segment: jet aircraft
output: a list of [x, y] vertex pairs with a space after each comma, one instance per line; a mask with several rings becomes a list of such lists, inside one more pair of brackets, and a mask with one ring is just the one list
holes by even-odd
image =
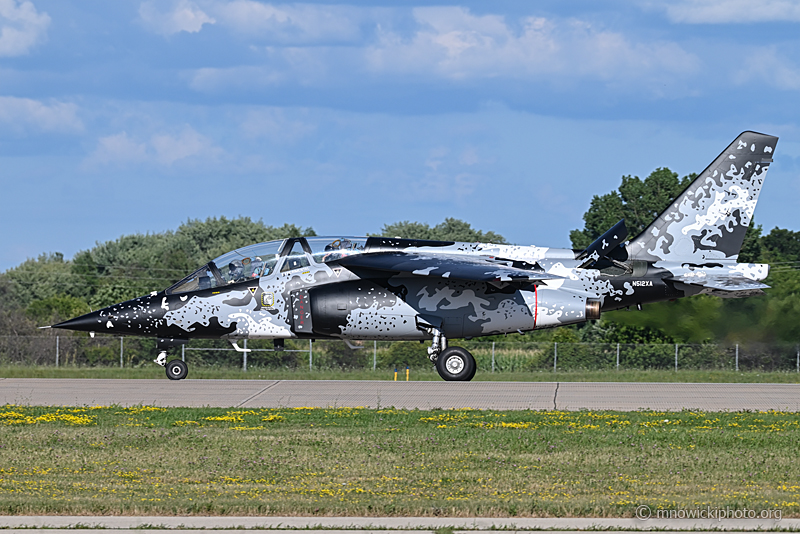
[[444, 381], [470, 381], [476, 373], [475, 359], [465, 348], [448, 345], [451, 340], [556, 327], [600, 318], [601, 312], [700, 294], [734, 298], [762, 294], [769, 265], [736, 262], [777, 142], [777, 137], [744, 131], [641, 234], [629, 240], [625, 221], [620, 221], [584, 250], [378, 237], [300, 237], [251, 245], [217, 257], [170, 287], [54, 325], [58, 328], [118, 335], [155, 336], [158, 340], [157, 363], [165, 367], [168, 378], [179, 381], [187, 376], [187, 364], [177, 359], [167, 363], [167, 350], [199, 337], [226, 339], [239, 351], [238, 342], [245, 339], [273, 339], [277, 349], [288, 339], [385, 340], [431, 340], [427, 353]]

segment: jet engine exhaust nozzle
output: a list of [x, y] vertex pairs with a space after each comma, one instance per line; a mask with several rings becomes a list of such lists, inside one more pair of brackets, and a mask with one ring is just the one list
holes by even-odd
[[599, 319], [601, 314], [600, 307], [600, 300], [596, 299], [587, 299], [586, 304], [586, 320], [595, 320]]

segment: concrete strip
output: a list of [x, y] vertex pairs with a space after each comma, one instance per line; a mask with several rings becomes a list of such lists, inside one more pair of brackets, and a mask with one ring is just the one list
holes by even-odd
[[313, 381], [283, 381], [247, 402], [245, 407], [295, 407], [306, 406], [329, 407], [354, 407], [361, 406], [373, 408], [388, 407], [413, 409], [452, 408], [497, 409], [501, 410], [552, 409], [556, 383], [516, 382], [482, 382], [460, 383], [430, 382], [354, 381]]
[[628, 410], [649, 409], [661, 411], [692, 409], [707, 411], [768, 410], [800, 411], [800, 384], [723, 384], [685, 383], [483, 382], [458, 383], [446, 382], [423, 382], [299, 380], [295, 381], [253, 380], [188, 380], [173, 382], [166, 379], [138, 380], [112, 379], [7, 379], [0, 381], [0, 404], [89, 406], [114, 404], [124, 406], [143, 405], [195, 407], [199, 406], [264, 408], [309, 406], [320, 407], [390, 407], [414, 409], [459, 408], [506, 410], [553, 410]]
[[570, 410], [578, 410], [582, 409], [631, 411], [645, 408], [660, 411], [679, 411], [683, 409], [697, 409], [705, 411], [775, 410], [792, 411], [800, 411], [800, 384], [746, 384], [672, 383], [574, 383], [564, 382], [559, 385], [557, 400], [557, 409]]
[[106, 406], [114, 404], [124, 406], [140, 405], [199, 407], [207, 406], [218, 407], [232, 407], [259, 393], [275, 381], [225, 380], [193, 380], [173, 381], [157, 379], [134, 380], [118, 379], [17, 379], [11, 378], [0, 383], [0, 404], [91, 406], [95, 405]]
[[329, 530], [356, 529], [374, 532], [385, 530], [432, 530], [445, 527], [470, 530], [544, 530], [577, 531], [611, 529], [638, 530], [703, 530], [752, 531], [773, 529], [794, 530], [800, 529], [800, 519], [785, 519], [781, 521], [753, 520], [642, 520], [631, 518], [499, 518], [359, 517], [193, 517], [125, 516], [0, 516], [0, 528], [68, 528], [127, 529], [150, 527], [165, 529], [281, 529], [324, 529]]

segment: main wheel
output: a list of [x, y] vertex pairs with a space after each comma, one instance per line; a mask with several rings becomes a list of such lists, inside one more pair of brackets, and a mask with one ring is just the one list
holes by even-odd
[[172, 360], [165, 366], [166, 372], [167, 377], [171, 380], [181, 380], [185, 378], [188, 374], [188, 367], [186, 363], [181, 360]]
[[440, 376], [446, 381], [469, 381], [474, 377], [476, 370], [476, 363], [474, 357], [465, 348], [453, 346], [446, 349], [439, 354], [436, 361], [436, 369]]

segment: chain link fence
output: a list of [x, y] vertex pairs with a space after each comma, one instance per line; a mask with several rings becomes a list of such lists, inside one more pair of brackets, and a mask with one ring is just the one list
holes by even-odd
[[[454, 342], [472, 352], [481, 372], [531, 372], [571, 370], [696, 369], [787, 371], [800, 372], [800, 347], [796, 344], [760, 344], [738, 345], [702, 344], [625, 344], [467, 341], [459, 340]], [[421, 368], [431, 366], [427, 356], [427, 345], [416, 342], [359, 342], [349, 345], [341, 341], [286, 340], [284, 350], [275, 349], [271, 340], [249, 340], [239, 344], [251, 352], [238, 352], [223, 340], [193, 340], [188, 344], [169, 351], [169, 359], [180, 357], [193, 365], [250, 368], [364, 369]], [[156, 340], [152, 338], [64, 335], [43, 336], [0, 336], [0, 365], [101, 366], [135, 367], [151, 363], [157, 354]]]

